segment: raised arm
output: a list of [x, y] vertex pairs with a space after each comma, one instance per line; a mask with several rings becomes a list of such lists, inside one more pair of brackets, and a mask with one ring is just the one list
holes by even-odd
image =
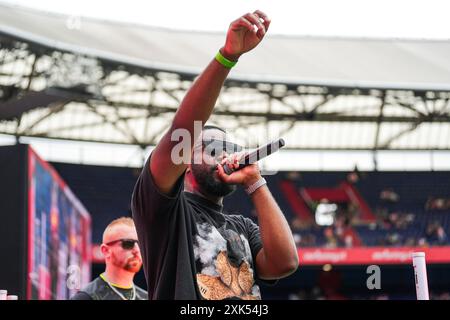
[[[214, 59], [199, 76], [185, 95], [169, 129], [153, 151], [150, 161], [150, 170], [157, 187], [165, 194], [170, 194], [176, 182], [186, 169], [188, 162], [184, 161], [180, 164], [175, 163], [171, 158], [172, 150], [181, 141], [172, 141], [172, 135], [176, 129], [184, 129], [188, 131], [191, 138], [190, 145], [189, 160], [192, 153], [193, 145], [201, 132], [194, 132], [194, 121], [200, 121], [203, 126], [210, 117], [221, 89], [230, 69], [226, 67]], [[231, 61], [237, 61], [241, 55], [255, 48], [263, 39], [270, 24], [269, 18], [262, 12], [258, 10], [253, 13], [247, 13], [231, 23], [227, 33], [225, 44], [220, 50], [222, 56]]]

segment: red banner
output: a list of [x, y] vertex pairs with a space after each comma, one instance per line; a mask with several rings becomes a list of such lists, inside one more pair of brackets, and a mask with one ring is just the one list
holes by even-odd
[[433, 247], [429, 248], [413, 247], [387, 248], [388, 247], [342, 248], [331, 249], [323, 248], [298, 248], [300, 262], [300, 266], [305, 265], [321, 265], [325, 264], [344, 265], [389, 264], [412, 264], [412, 259], [411, 254], [414, 252], [425, 252], [427, 263], [450, 263], [450, 246], [443, 247]]

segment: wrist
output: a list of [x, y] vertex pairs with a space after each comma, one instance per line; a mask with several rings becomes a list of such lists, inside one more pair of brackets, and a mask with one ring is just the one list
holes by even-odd
[[246, 179], [242, 184], [245, 189], [246, 189], [253, 185], [263, 177], [259, 174], [258, 175], [252, 176]]
[[223, 47], [219, 50], [222, 55], [223, 56], [227, 59], [234, 62], [237, 62], [241, 55], [239, 54], [229, 52], [226, 48], [227, 47]]
[[246, 193], [251, 196], [253, 193], [263, 186], [267, 184], [266, 180], [262, 177], [260, 175], [260, 179], [259, 179], [252, 184], [245, 188]]

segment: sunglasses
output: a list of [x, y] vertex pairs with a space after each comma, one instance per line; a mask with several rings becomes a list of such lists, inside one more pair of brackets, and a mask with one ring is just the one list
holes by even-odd
[[119, 239], [107, 243], [104, 245], [112, 245], [118, 242], [121, 242], [121, 247], [125, 250], [129, 250], [133, 249], [138, 242], [138, 240], [130, 239]]
[[207, 140], [203, 140], [202, 143], [206, 153], [214, 157], [224, 151], [229, 154], [239, 152], [243, 150], [243, 147], [237, 144], [222, 140], [213, 139], [209, 139]]

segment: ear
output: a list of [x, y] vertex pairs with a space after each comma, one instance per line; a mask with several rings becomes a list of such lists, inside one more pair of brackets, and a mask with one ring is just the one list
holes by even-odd
[[110, 248], [104, 244], [101, 244], [100, 249], [101, 247], [101, 251], [103, 255], [105, 258], [105, 260], [108, 256], [109, 258], [110, 252]]

